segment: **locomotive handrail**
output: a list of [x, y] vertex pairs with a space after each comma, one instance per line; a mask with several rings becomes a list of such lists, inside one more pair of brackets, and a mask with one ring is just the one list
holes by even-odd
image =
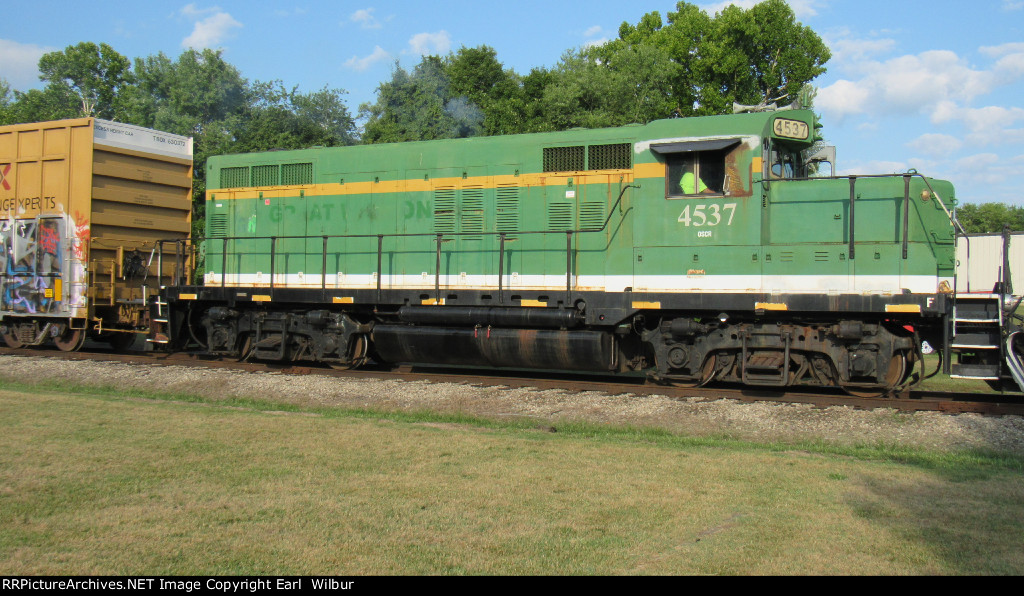
[[771, 180], [761, 180], [762, 184], [771, 182], [790, 181], [840, 180], [845, 179], [870, 178], [913, 177], [920, 177], [930, 192], [936, 199], [948, 218], [963, 235], [967, 233], [955, 216], [946, 206], [940, 195], [931, 185], [926, 176], [918, 172], [914, 169], [910, 169], [907, 173], [901, 174], [862, 174], [839, 176], [797, 177]]
[[850, 176], [849, 179], [849, 236], [849, 245], [848, 249], [849, 257], [852, 261], [855, 257], [855, 215], [854, 217], [855, 211], [854, 207], [855, 203], [855, 187], [857, 176]]
[[[440, 304], [440, 276], [442, 243], [446, 238], [466, 236], [499, 238], [499, 267], [498, 278], [499, 302], [503, 302], [504, 286], [504, 265], [505, 243], [509, 235], [517, 236], [566, 234], [566, 306], [570, 305], [572, 293], [572, 239], [574, 234], [600, 233], [606, 231], [611, 220], [622, 200], [627, 189], [639, 187], [631, 184], [624, 185], [601, 227], [563, 230], [541, 230], [508, 232], [504, 231], [498, 232], [429, 232], [377, 234], [292, 235], [258, 236], [225, 236], [193, 238], [193, 244], [217, 239], [221, 240], [221, 288], [226, 288], [228, 241], [249, 241], [270, 240], [270, 291], [272, 297], [275, 289], [277, 241], [282, 240], [307, 240], [320, 237], [322, 241], [321, 262], [321, 290], [326, 297], [327, 248], [329, 239], [377, 239], [377, 264], [376, 279], [377, 301], [381, 300], [383, 269], [383, 243], [385, 238], [421, 238], [434, 237], [436, 241], [434, 304]], [[175, 284], [180, 283], [179, 263], [184, 264], [184, 247], [186, 240], [180, 239], [156, 240], [158, 260], [158, 285], [162, 285], [163, 243], [175, 241]]]
[[[275, 289], [277, 241], [282, 240], [307, 240], [321, 237], [323, 244], [321, 255], [321, 290], [326, 292], [326, 277], [327, 243], [329, 239], [377, 239], [377, 257], [376, 288], [379, 302], [382, 289], [383, 242], [385, 238], [435, 238], [436, 249], [434, 291], [435, 304], [441, 304], [440, 293], [440, 276], [442, 245], [443, 241], [451, 237], [474, 236], [499, 237], [499, 301], [503, 301], [503, 285], [505, 242], [510, 232], [425, 232], [421, 233], [308, 235], [262, 236], [228, 236], [213, 238], [205, 238], [201, 241], [219, 240], [222, 248], [221, 263], [221, 288], [226, 287], [227, 245], [229, 241], [251, 241], [270, 240], [270, 289], [272, 297]], [[541, 236], [545, 235], [566, 234], [566, 305], [571, 299], [572, 273], [572, 239], [574, 234], [600, 233], [606, 229], [610, 220], [610, 216], [600, 228], [588, 228], [568, 230], [522, 231], [510, 233], [515, 236], [534, 235]], [[175, 279], [180, 279], [178, 272], [178, 264], [181, 259], [181, 241], [176, 241]], [[158, 241], [158, 257], [162, 263], [162, 243], [168, 241]]]
[[[954, 247], [958, 237], [966, 237], [967, 233], [953, 212], [948, 209], [938, 192], [931, 185], [928, 178], [914, 169], [910, 169], [905, 174], [880, 174], [810, 177], [798, 177], [782, 179], [775, 181], [786, 181], [837, 180], [848, 179], [850, 183], [850, 203], [849, 248], [850, 258], [854, 259], [854, 213], [855, 197], [854, 186], [858, 178], [891, 178], [899, 176], [904, 177], [904, 208], [902, 248], [903, 259], [908, 259], [909, 225], [909, 184], [912, 177], [919, 177], [940, 206], [954, 227]], [[954, 266], [954, 290], [955, 292], [956, 270]], [[772, 182], [768, 180], [761, 180], [762, 184]], [[969, 254], [969, 238], [968, 241], [968, 256]], [[958, 229], [960, 234], [955, 234]]]

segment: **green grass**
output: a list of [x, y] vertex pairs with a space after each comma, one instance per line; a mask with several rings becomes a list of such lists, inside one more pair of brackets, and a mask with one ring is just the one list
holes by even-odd
[[[936, 375], [924, 381], [919, 388], [927, 390], [986, 394], [1000, 392], [991, 388], [986, 382], [973, 379], [954, 379], [939, 371]], [[924, 355], [924, 361], [926, 368], [926, 374], [931, 374], [939, 364], [939, 353]], [[920, 364], [916, 365], [915, 372], [920, 372]], [[1018, 390], [1011, 393], [1019, 394]]]
[[43, 387], [4, 383], [0, 395], [0, 564], [1, 574], [991, 574], [1024, 573], [1024, 465], [1020, 458], [992, 452], [940, 452], [884, 445], [836, 446], [823, 442], [759, 444], [728, 439], [679, 436], [665, 431], [572, 423], [537, 428], [536, 423], [486, 420], [466, 415], [302, 407], [252, 399], [209, 400], [193, 396], [63, 386], [51, 383]]

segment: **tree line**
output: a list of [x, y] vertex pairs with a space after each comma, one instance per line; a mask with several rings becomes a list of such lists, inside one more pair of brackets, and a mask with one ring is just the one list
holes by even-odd
[[1024, 231], [1024, 207], [1012, 206], [1002, 203], [991, 203], [975, 204], [967, 203], [958, 206], [956, 212], [957, 219], [967, 233], [993, 233], [1002, 232], [1004, 225], [1009, 225], [1012, 231]]
[[[658, 11], [647, 13], [635, 24], [623, 22], [615, 39], [604, 44], [566, 51], [552, 68], [536, 67], [524, 75], [504, 66], [491, 46], [465, 47], [444, 56], [425, 56], [408, 71], [396, 63], [389, 78], [378, 86], [375, 100], [359, 106], [357, 119], [349, 110], [342, 89], [326, 87], [309, 93], [286, 87], [281, 81], [249, 81], [216, 50], [186, 50], [174, 60], [163, 53], [130, 60], [106, 44], [83, 42], [43, 56], [38, 63], [43, 89], [14, 90], [0, 78], [0, 125], [89, 116], [119, 121], [195, 138], [195, 197], [200, 200], [205, 192], [205, 160], [210, 155], [293, 148], [411, 141], [615, 126], [664, 118], [729, 113], [734, 103], [748, 105], [793, 103], [807, 84], [824, 72], [831, 53], [816, 32], [798, 22], [785, 0], [766, 0], [746, 10], [732, 4], [713, 16], [684, 0], [663, 18]], [[1016, 213], [1015, 208], [986, 208], [983, 215], [973, 216], [970, 204], [960, 208], [961, 221], [970, 221], [971, 230], [1003, 226], [997, 214]], [[197, 200], [194, 220], [196, 235], [202, 235], [204, 201]], [[1014, 229], [1024, 229], [1024, 222], [1014, 222]]]
[[379, 85], [376, 102], [361, 105], [359, 114], [366, 122], [361, 141], [371, 143], [564, 130], [576, 127], [594, 128], [646, 122], [667, 117], [730, 113], [734, 102], [746, 105], [792, 103], [805, 85], [824, 72], [830, 51], [815, 32], [799, 23], [785, 0], [768, 0], [745, 10], [733, 5], [712, 16], [689, 2], [679, 2], [664, 20], [658, 11], [645, 14], [636, 25], [624, 21], [616, 39], [601, 45], [566, 51], [553, 68], [536, 67], [524, 76], [504, 67], [491, 47], [462, 48], [449, 56], [426, 56], [410, 72], [396, 65], [391, 78]]
[[0, 79], [0, 124], [37, 122], [69, 118], [94, 117], [128, 123], [194, 138], [193, 236], [203, 237], [205, 229], [205, 161], [211, 155], [303, 147], [348, 145], [357, 142], [355, 122], [343, 100], [344, 90], [326, 88], [306, 94], [284, 88], [281, 82], [250, 82], [216, 50], [186, 50], [174, 61], [162, 53], [131, 62], [108, 45], [83, 42], [60, 51], [45, 54], [39, 61], [40, 77], [47, 85], [25, 92], [13, 91]]

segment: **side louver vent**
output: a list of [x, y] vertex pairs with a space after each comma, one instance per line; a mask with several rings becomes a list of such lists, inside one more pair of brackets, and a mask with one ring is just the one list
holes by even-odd
[[496, 224], [498, 232], [511, 233], [519, 231], [519, 187], [512, 185], [500, 185], [496, 190]]
[[456, 231], [456, 191], [455, 187], [449, 186], [439, 187], [434, 190], [434, 224], [436, 233], [451, 233]]
[[207, 219], [208, 232], [208, 236], [211, 237], [223, 238], [227, 236], [228, 220], [227, 214], [221, 214], [210, 214]]
[[548, 208], [549, 226], [549, 231], [566, 231], [574, 229], [573, 203], [551, 203]]

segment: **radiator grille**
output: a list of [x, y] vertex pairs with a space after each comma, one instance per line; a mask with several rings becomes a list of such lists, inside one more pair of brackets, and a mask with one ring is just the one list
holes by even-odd
[[313, 170], [312, 163], [297, 163], [295, 164], [283, 164], [281, 167], [281, 184], [286, 185], [300, 185], [313, 183]]
[[220, 174], [220, 188], [228, 188], [249, 187], [249, 167], [232, 167], [230, 168], [222, 168]]
[[628, 169], [632, 167], [632, 155], [631, 144], [627, 143], [619, 143], [621, 144], [592, 145], [588, 147], [588, 170], [619, 169]]
[[585, 156], [584, 146], [573, 146], [571, 147], [555, 147], [543, 149], [543, 168], [545, 172], [572, 171], [584, 170], [585, 166], [584, 162]]
[[275, 186], [279, 184], [279, 165], [265, 165], [263, 166], [254, 166], [252, 169], [252, 184], [257, 187], [268, 186]]

